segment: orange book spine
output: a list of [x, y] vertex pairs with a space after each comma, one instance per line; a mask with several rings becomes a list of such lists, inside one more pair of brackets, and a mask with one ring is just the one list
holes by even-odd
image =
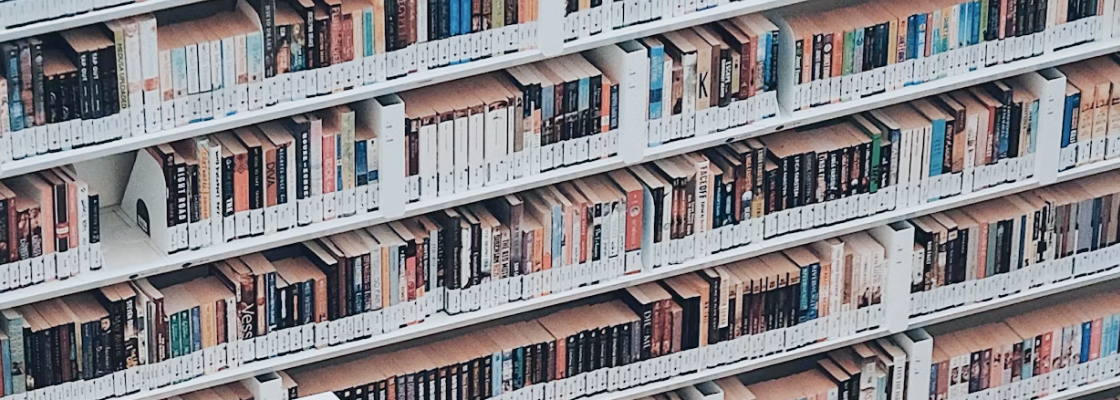
[[381, 250], [381, 286], [382, 284], [381, 291], [382, 297], [381, 301], [383, 310], [391, 305], [390, 298], [391, 290], [394, 290], [390, 286], [391, 280], [389, 274], [389, 267], [390, 263], [389, 256], [389, 251]]
[[[426, 281], [425, 272], [428, 268], [422, 267], [416, 268], [415, 275], [416, 279], [415, 288], [415, 298], [420, 298], [424, 296], [425, 292], [425, 285]], [[425, 259], [424, 244], [419, 242], [416, 247], [416, 254], [415, 258], [418, 266]]]
[[653, 303], [653, 312], [651, 332], [651, 344], [650, 355], [654, 358], [659, 357], [662, 353], [662, 347], [661, 349], [663, 331], [662, 326], [664, 323], [664, 316], [663, 303], [660, 301]]
[[276, 151], [274, 147], [265, 152], [265, 173], [266, 187], [265, 192], [266, 206], [271, 207], [278, 205], [278, 185]]
[[[976, 256], [977, 260], [986, 260], [987, 247], [988, 227], [986, 223], [981, 223], [979, 226], [978, 248]], [[976, 268], [977, 274], [976, 279], [984, 279], [986, 275], [985, 268]]]
[[315, 322], [319, 323], [327, 321], [328, 317], [327, 310], [328, 305], [327, 294], [328, 289], [326, 279], [318, 279], [313, 283], [315, 284], [314, 299], [314, 308], [313, 312], [315, 316]]
[[589, 247], [590, 243], [588, 239], [588, 232], [589, 228], [593, 223], [593, 219], [590, 206], [589, 208], [586, 204], [581, 204], [582, 214], [581, 212], [582, 219], [580, 227], [580, 237], [581, 245], [580, 264], [589, 261], [589, 255], [591, 252]]
[[241, 212], [249, 210], [249, 190], [248, 157], [247, 153], [234, 154], [234, 212]]
[[81, 237], [78, 224], [78, 185], [74, 183], [66, 184], [67, 188], [68, 220], [69, 229], [68, 232], [70, 239], [68, 242], [70, 250], [78, 247]]
[[[642, 245], [643, 215], [644, 200], [642, 190], [635, 190], [628, 193], [626, 199], [626, 230], [625, 249], [627, 252], [640, 250]], [[634, 273], [640, 272], [635, 269]]]
[[533, 272], [541, 272], [544, 268], [544, 251], [543, 247], [544, 239], [544, 230], [540, 228], [534, 230], [533, 240], [532, 247], [533, 245], [532, 253], [533, 257], [532, 261], [533, 265]]
[[1101, 343], [1103, 326], [1102, 327], [1103, 319], [1101, 318], [1097, 318], [1092, 321], [1091, 330], [1091, 335], [1089, 361], [1096, 360], [1101, 357], [1100, 356]]
[[322, 158], [323, 162], [323, 193], [327, 194], [335, 192], [336, 188], [336, 175], [335, 158], [336, 154], [335, 145], [335, 133], [330, 134], [324, 133], [322, 137], [324, 142], [322, 146], [323, 152]]
[[562, 223], [564, 228], [562, 233], [564, 237], [563, 240], [562, 254], [564, 266], [576, 264], [573, 261], [572, 247], [573, 239], [573, 220], [574, 220], [572, 207], [565, 207], [563, 214], [563, 221]]
[[418, 258], [414, 255], [406, 258], [406, 269], [405, 271], [407, 283], [406, 290], [407, 300], [412, 301], [416, 300], [416, 292], [417, 284], [416, 273], [417, 275], [416, 260]]

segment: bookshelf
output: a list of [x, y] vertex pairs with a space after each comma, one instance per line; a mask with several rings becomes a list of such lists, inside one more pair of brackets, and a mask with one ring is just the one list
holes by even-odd
[[[164, 255], [152, 249], [138, 229], [125, 223], [123, 213], [111, 208], [103, 213], [105, 238], [106, 268], [101, 271], [62, 281], [28, 287], [0, 294], [0, 308], [35, 302], [68, 293], [73, 293], [127, 280], [145, 277], [324, 236], [428, 213], [622, 168], [628, 164], [618, 156], [558, 169], [467, 192], [406, 204], [402, 215], [388, 216], [380, 211], [318, 223], [269, 235], [238, 240], [197, 250]], [[644, 163], [715, 146], [832, 119], [995, 80], [1120, 51], [1120, 38], [1070, 48], [1014, 63], [1004, 64], [857, 100], [792, 113], [714, 134], [686, 139], [644, 149], [644, 155], [637, 163]], [[144, 143], [86, 156], [71, 153], [95, 152], [102, 145], [30, 158], [12, 163], [23, 172], [15, 175], [140, 148], [166, 140], [151, 138], [160, 134], [134, 137], [110, 143], [104, 146], [122, 145], [133, 140]], [[897, 215], [890, 222], [907, 218], [910, 212], [921, 215], [1037, 187], [1040, 183], [1036, 180], [998, 186], [988, 197], [955, 197], [940, 208], [895, 211]], [[243, 125], [235, 121], [239, 115], [176, 129], [175, 140]], [[1114, 169], [1120, 166], [1120, 160], [1110, 160], [1058, 173], [1058, 181], [1070, 180]], [[250, 113], [245, 114], [245, 124], [267, 121], [278, 116], [318, 109], [320, 105], [298, 105], [325, 99], [321, 97], [297, 102], [285, 103], [275, 107], [294, 107], [298, 111], [250, 119]], [[859, 231], [862, 227], [880, 225], [886, 220], [872, 218], [853, 221], [860, 223], [846, 232]], [[21, 167], [58, 154], [62, 159]], [[346, 97], [330, 103], [335, 106], [359, 99]], [[338, 96], [350, 96], [352, 92], [374, 87], [380, 84], [343, 92]], [[839, 232], [832, 228], [823, 228], [822, 232]], [[806, 243], [823, 236], [805, 238]], [[1035, 173], [1049, 174], [1040, 169]]]
[[202, 2], [208, 0], [149, 0], [96, 10], [73, 16], [39, 22], [17, 27], [8, 28], [0, 27], [0, 42], [5, 42], [37, 35], [59, 31], [76, 27], [110, 21], [116, 19], [164, 10], [186, 5]]
[[[554, 294], [454, 315], [438, 314], [421, 323], [392, 332], [318, 349], [312, 349], [250, 363], [169, 386], [124, 397], [128, 400], [155, 400], [248, 378], [267, 372], [308, 365], [457, 330], [580, 300], [609, 292], [766, 254], [834, 237], [1017, 193], [1040, 187], [1037, 180], [1032, 179], [929, 203], [916, 207], [878, 214], [826, 227], [786, 235], [683, 263]], [[622, 391], [595, 395], [595, 399], [630, 400], [706, 381], [759, 369], [896, 333], [957, 319], [1112, 280], [1120, 276], [1120, 268], [1071, 279], [979, 303], [956, 307], [941, 312], [910, 318], [894, 313], [887, 318], [902, 322], [893, 329], [876, 329], [775, 355], [733, 363]], [[1058, 173], [1057, 182], [1063, 182], [1120, 168], [1120, 160], [1111, 160]], [[56, 287], [42, 294], [40, 300], [58, 296], [64, 291], [70, 293], [91, 289], [128, 279], [129, 275], [122, 275], [115, 281], [88, 283], [73, 282], [75, 287]], [[906, 313], [909, 306], [909, 297], [897, 297], [884, 301]], [[24, 298], [11, 299], [0, 293], [0, 309], [26, 303]], [[165, 272], [178, 268], [177, 264], [169, 264], [158, 271]], [[25, 289], [36, 291], [52, 284], [42, 284]], [[82, 278], [78, 276], [62, 283]]]
[[[101, 211], [102, 246], [106, 265], [98, 271], [0, 293], [0, 309], [16, 307], [131, 280], [199, 266], [216, 261], [451, 208], [670, 157], [858, 113], [1120, 51], [1120, 38], [1109, 38], [851, 101], [791, 112], [784, 110], [776, 117], [715, 133], [648, 147], [643, 143], [623, 143], [638, 148], [611, 158], [574, 165], [466, 192], [402, 205], [400, 214], [377, 211], [170, 255], [157, 251], [139, 229], [124, 222], [127, 217], [117, 206]], [[859, 231], [1109, 171], [1120, 168], [1120, 159], [1106, 160], [1059, 172], [1055, 168], [1058, 150], [1041, 144], [1035, 156], [1049, 161], [1036, 163], [1035, 177], [912, 207], [905, 207], [823, 227], [783, 235], [680, 264], [668, 266], [546, 296], [453, 315], [439, 313], [420, 324], [358, 340], [257, 361], [152, 390], [114, 397], [123, 400], [158, 400], [282, 370], [319, 363], [561, 305], [622, 289]], [[151, 146], [210, 134], [425, 86], [432, 86], [460, 79], [740, 15], [764, 12], [808, 0], [747, 0], [671, 18], [631, 26], [567, 42], [547, 33], [560, 31], [559, 23], [542, 21], [539, 48], [412, 74], [404, 77], [318, 97], [284, 103], [222, 118], [76, 149], [30, 157], [0, 164], [0, 177], [14, 177], [65, 165], [114, 157]], [[887, 326], [765, 357], [738, 361], [659, 381], [590, 396], [589, 400], [632, 400], [723, 377], [756, 370], [897, 333], [964, 318], [976, 314], [1116, 279], [1120, 268], [1023, 291], [1014, 295], [906, 319], [910, 298], [896, 289], [884, 302], [889, 305]], [[0, 42], [196, 3], [201, 0], [150, 0], [12, 29], [0, 29]], [[1067, 400], [1120, 386], [1120, 377], [1068, 390], [1046, 399]], [[1120, 252], [1111, 247], [1080, 258], [1105, 263]], [[558, 2], [541, 2], [541, 14], [562, 12]], [[382, 169], [382, 173], [404, 175], [399, 166]]]

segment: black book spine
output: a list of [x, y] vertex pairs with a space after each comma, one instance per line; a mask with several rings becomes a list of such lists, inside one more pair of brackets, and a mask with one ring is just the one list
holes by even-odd
[[45, 80], [43, 64], [42, 47], [41, 41], [37, 40], [32, 40], [29, 45], [30, 49], [32, 73], [32, 80], [34, 119], [36, 125], [43, 125], [46, 123], [45, 92]]
[[92, 92], [92, 87], [93, 83], [91, 63], [91, 55], [87, 52], [83, 52], [78, 55], [79, 83], [79, 91], [78, 95], [80, 110], [80, 117], [85, 120], [89, 120], [94, 118], [93, 113], [92, 99], [94, 99]]
[[60, 184], [53, 186], [54, 208], [54, 227], [55, 231], [56, 251], [61, 252], [67, 251], [70, 243], [68, 221], [68, 199], [66, 186], [65, 182]]
[[63, 97], [60, 96], [62, 75], [46, 76], [45, 79], [44, 88], [46, 100], [44, 105], [45, 109], [46, 123], [53, 123], [62, 122], [61, 115], [62, 101]]
[[290, 150], [290, 146], [281, 146], [276, 149], [276, 163], [277, 185], [277, 200], [278, 204], [288, 204], [289, 202], [287, 189], [288, 187], [288, 153]]
[[805, 205], [815, 203], [815, 195], [817, 180], [817, 156], [815, 152], [803, 154], [801, 162], [801, 197], [800, 204]]
[[200, 185], [199, 168], [197, 165], [193, 165], [188, 168], [189, 178], [189, 191], [190, 195], [189, 212], [189, 218], [191, 223], [198, 223], [201, 219], [201, 202]]
[[[999, 33], [998, 31], [1000, 14], [1001, 2], [1006, 0], [989, 0], [988, 4], [987, 19], [987, 30], [983, 34], [984, 41], [996, 41], [999, 37]], [[1040, 16], [1040, 21], [1045, 21], [1046, 15], [1044, 14]]]
[[319, 54], [318, 33], [319, 27], [316, 23], [316, 18], [314, 10], [314, 6], [302, 10], [304, 28], [305, 42], [304, 60], [305, 69], [313, 69], [319, 67]]
[[253, 210], [262, 209], [264, 206], [263, 162], [262, 148], [258, 147], [253, 147], [249, 149], [249, 169], [248, 173], [249, 179], [249, 207]]
[[61, 117], [63, 121], [67, 121], [81, 118], [80, 111], [80, 81], [79, 72], [75, 71], [66, 76], [61, 83], [60, 89], [60, 93], [62, 105], [62, 113]]
[[88, 196], [89, 202], [89, 218], [90, 240], [90, 244], [95, 244], [100, 243], [100, 209], [99, 194], [92, 194]]
[[385, 21], [386, 33], [385, 31], [386, 48], [388, 51], [397, 50], [399, 49], [398, 45], [400, 42], [399, 38], [400, 34], [398, 27], [398, 19], [403, 17], [396, 12], [390, 10], [400, 10], [398, 3], [400, 1], [406, 1], [404, 0], [385, 0]]
[[802, 201], [803, 155], [797, 154], [786, 158], [787, 166], [789, 168], [784, 171], [788, 178], [786, 184], [788, 187], [787, 191], [786, 206], [787, 209], [799, 207], [802, 205]]
[[102, 116], [107, 116], [117, 114], [120, 108], [120, 103], [118, 86], [116, 46], [109, 46], [100, 50], [100, 55], [99, 60], [101, 65], [99, 79], [102, 87], [101, 96], [97, 97], [102, 102]]
[[189, 217], [189, 206], [190, 200], [188, 172], [185, 164], [177, 164], [175, 167], [175, 188], [176, 192], [175, 201], [175, 212], [176, 224], [187, 224]]
[[732, 88], [732, 62], [730, 49], [721, 49], [719, 58], [720, 62], [719, 79], [719, 92], [718, 107], [728, 107], [733, 97]]
[[320, 19], [318, 15], [314, 25], [318, 60], [316, 64], [320, 67], [327, 67], [331, 65], [331, 51], [330, 47], [331, 41], [329, 26], [329, 16], [323, 16]]
[[102, 55], [97, 51], [89, 51], [90, 73], [90, 95], [91, 117], [94, 119], [100, 118], [105, 115], [103, 100], [104, 98], [104, 84], [102, 76], [104, 66], [101, 64], [106, 60], [102, 60]]

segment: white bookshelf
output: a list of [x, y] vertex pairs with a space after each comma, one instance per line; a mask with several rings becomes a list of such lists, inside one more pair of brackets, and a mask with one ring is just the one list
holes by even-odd
[[[925, 204], [921, 206], [887, 212], [834, 225], [786, 235], [683, 263], [524, 301], [513, 302], [495, 307], [455, 315], [437, 314], [421, 323], [392, 332], [320, 349], [312, 349], [247, 364], [158, 389], [120, 398], [130, 400], [155, 400], [244, 379], [266, 372], [294, 368], [443, 333], [583, 299], [593, 296], [745, 259], [888, 224], [1030, 190], [1041, 185], [1032, 179]], [[877, 329], [851, 337], [827, 341], [820, 344], [772, 356], [737, 363], [620, 392], [622, 397], [608, 397], [611, 393], [597, 396], [593, 399], [629, 400], [721, 377], [745, 372], [895, 333]], [[1119, 269], [1034, 288], [1014, 295], [909, 319], [905, 329], [914, 329], [1024, 302], [1117, 278], [1120, 274]], [[1120, 168], [1120, 159], [1082, 167], [1059, 174], [1057, 181], [1062, 182]], [[57, 290], [43, 294], [43, 299], [58, 296]], [[8, 307], [7, 298], [0, 297], [0, 307]], [[678, 386], [662, 387], [670, 382]], [[177, 266], [169, 265], [167, 270], [174, 270]], [[105, 284], [91, 284], [91, 289]]]
[[[86, 147], [54, 153], [38, 155], [0, 164], [0, 178], [16, 176], [50, 168], [137, 150], [160, 144], [214, 133], [331, 107], [369, 99], [379, 96], [442, 83], [564, 55], [577, 53], [594, 48], [746, 14], [756, 13], [806, 1], [802, 0], [747, 0], [707, 10], [691, 13], [681, 17], [669, 18], [610, 31], [557, 46], [544, 46], [540, 49], [528, 50], [436, 69], [414, 73], [403, 77], [326, 95], [282, 103], [259, 110], [242, 112], [234, 115], [148, 134], [143, 134]], [[92, 19], [80, 25], [89, 24], [205, 0], [150, 0], [120, 8], [132, 7], [138, 4], [162, 3], [175, 3], [163, 7], [132, 12], [120, 11], [102, 19]], [[23, 34], [29, 36], [77, 25], [59, 25], [52, 22], [43, 23], [56, 28]], [[20, 37], [6, 38], [4, 30], [0, 30], [0, 42]], [[542, 8], [550, 6], [548, 1], [540, 3]], [[547, 37], [542, 26], [540, 36]], [[1120, 49], [1120, 40], [1115, 48]]]
[[203, 2], [208, 0], [142, 0], [133, 3], [96, 10], [77, 15], [34, 23], [28, 25], [10, 28], [0, 27], [0, 43], [28, 37], [65, 30], [126, 17], [139, 15], [186, 5]]
[[[138, 229], [125, 222], [124, 213], [114, 207], [102, 211], [102, 245], [106, 260], [104, 269], [63, 280], [35, 285], [0, 294], [0, 308], [17, 306], [137, 278], [145, 277], [365, 227], [472, 203], [626, 167], [620, 156], [559, 169], [475, 190], [407, 204], [403, 215], [389, 218], [379, 211], [317, 223], [269, 235], [240, 239], [216, 246], [166, 255], [154, 249]], [[858, 100], [830, 105], [785, 115], [717, 133], [673, 142], [646, 149], [640, 162], [644, 163], [714, 146], [904, 102], [923, 97], [1089, 58], [1120, 51], [1120, 38], [1094, 43], [1090, 43], [1018, 62], [991, 67]], [[11, 164], [25, 165], [39, 158], [59, 157], [55, 162], [22, 168], [23, 173], [79, 161], [65, 157], [70, 151], [26, 159]], [[1065, 172], [1064, 177], [1078, 171], [1084, 171], [1079, 177], [1110, 170], [1118, 163], [1113, 160]], [[977, 198], [957, 196], [952, 199], [954, 207], [978, 201]], [[1028, 181], [1001, 185], [996, 190], [1011, 190], [1037, 181]], [[281, 105], [265, 110], [270, 113], [273, 108], [297, 107], [296, 104], [324, 99], [320, 97]], [[222, 119], [195, 125], [207, 126], [227, 123]], [[73, 150], [81, 153], [117, 143]], [[140, 141], [157, 134], [124, 139], [129, 142]], [[115, 154], [107, 149], [105, 154], [90, 155], [90, 159]], [[248, 123], [268, 121], [273, 118], [263, 118]], [[190, 137], [191, 131], [183, 130], [183, 137]], [[350, 101], [340, 101], [331, 105], [344, 104]], [[156, 141], [137, 148], [161, 142]], [[379, 85], [355, 89], [361, 90]]]
[[[1049, 174], [907, 208], [876, 214], [829, 226], [792, 233], [683, 263], [528, 300], [455, 315], [437, 314], [421, 323], [388, 333], [333, 346], [303, 351], [250, 363], [161, 388], [116, 398], [123, 400], [158, 400], [275, 371], [308, 365], [568, 303], [621, 289], [855, 232], [1120, 168], [1120, 158]], [[102, 269], [66, 279], [0, 293], [0, 310], [203, 264], [502, 196], [626, 167], [620, 156], [559, 169], [476, 190], [405, 205], [404, 215], [390, 216], [375, 212], [300, 227], [270, 235], [241, 239], [219, 245], [167, 255], [154, 248], [139, 229], [125, 222], [125, 214], [113, 206], [101, 211], [102, 248], [106, 259]], [[807, 0], [747, 0], [677, 17], [631, 26], [560, 44], [544, 44], [539, 48], [419, 73], [342, 92], [277, 105], [218, 119], [63, 152], [34, 156], [0, 165], [0, 177], [11, 177], [68, 164], [114, 156], [154, 145], [218, 132], [467, 77], [732, 17], [800, 3]], [[855, 100], [789, 113], [741, 127], [648, 148], [641, 142], [643, 163], [810, 124], [1120, 51], [1120, 38], [1112, 38]], [[896, 333], [884, 327], [757, 359], [741, 361], [632, 388], [590, 396], [588, 400], [629, 400], [767, 367]], [[1120, 268], [1026, 290], [1013, 295], [908, 319], [900, 328], [920, 328], [1116, 279]], [[206, 0], [150, 0], [11, 29], [0, 29], [0, 42], [201, 2]], [[1071, 389], [1046, 398], [1067, 400], [1120, 386], [1120, 378]], [[1039, 153], [1059, 151], [1039, 147]], [[545, 0], [542, 9], [556, 5]]]

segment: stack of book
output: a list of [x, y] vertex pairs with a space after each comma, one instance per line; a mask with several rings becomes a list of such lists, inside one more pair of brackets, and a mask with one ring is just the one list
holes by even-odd
[[1112, 27], [1116, 24], [1113, 4], [1104, 2], [1068, 4], [1064, 1], [1000, 0], [962, 2], [949, 0], [926, 3], [913, 3], [879, 0], [841, 8], [785, 16], [776, 22], [782, 29], [782, 70], [793, 71], [781, 79], [792, 90], [782, 103], [793, 111], [856, 99], [910, 85], [923, 83], [998, 64], [1007, 63], [1083, 43], [1112, 37]]
[[143, 50], [152, 57], [156, 56], [155, 19], [149, 15], [65, 31], [44, 39], [30, 38], [0, 44], [0, 111], [0, 162], [97, 144], [143, 132], [145, 99], [154, 105], [157, 91], [151, 90], [148, 97], [143, 96], [145, 86], [158, 85], [158, 81], [145, 82], [144, 77], [158, 78], [156, 66], [142, 71], [139, 56]]
[[1117, 57], [1113, 56], [1101, 57], [1061, 66], [1057, 69], [1067, 78], [1061, 136], [1061, 149], [1058, 169], [1062, 170], [1120, 156], [1120, 122], [1115, 120], [1120, 117], [1120, 109], [1116, 109], [1120, 102], [1120, 67], [1117, 63]]
[[639, 40], [646, 53], [649, 80], [647, 140], [650, 147], [685, 138], [701, 136], [777, 116], [778, 50], [778, 28], [763, 16], [752, 14], [672, 32]]
[[101, 0], [70, 2], [46, 0], [6, 0], [0, 2], [0, 29], [17, 27], [40, 22], [82, 14], [97, 10], [133, 3], [136, 0]]
[[1054, 306], [1038, 309], [997, 322], [933, 336], [932, 360], [927, 368], [915, 365], [915, 370], [924, 377], [928, 374], [929, 392], [940, 398], [953, 400], [990, 393], [1013, 399], [1040, 398], [1083, 385], [1117, 377], [1117, 345], [1120, 335], [1115, 322], [1120, 316], [1120, 299], [1113, 292], [1078, 299]]
[[103, 262], [100, 241], [100, 196], [89, 189], [89, 185], [79, 177], [73, 167], [65, 166], [5, 180], [0, 186], [0, 235], [0, 290], [10, 290], [50, 281], [60, 280], [101, 269]]
[[988, 300], [1078, 276], [1100, 272], [1114, 265], [1119, 231], [1120, 189], [1115, 172], [1081, 179], [910, 220], [916, 234], [911, 267], [911, 315], [919, 315]]

